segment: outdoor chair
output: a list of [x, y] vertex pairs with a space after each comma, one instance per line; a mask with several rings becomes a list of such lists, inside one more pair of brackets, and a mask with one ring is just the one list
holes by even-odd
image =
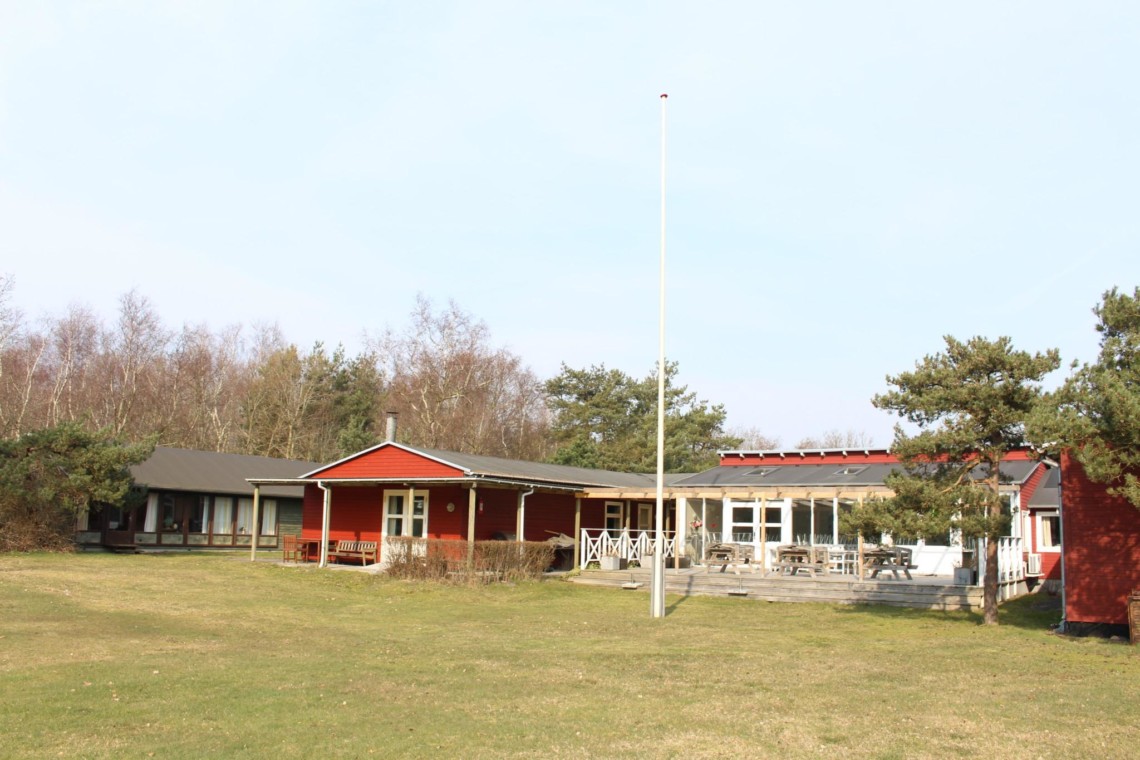
[[283, 541], [283, 561], [307, 561], [306, 550], [303, 544], [299, 542], [297, 537], [292, 535], [286, 535], [282, 537]]

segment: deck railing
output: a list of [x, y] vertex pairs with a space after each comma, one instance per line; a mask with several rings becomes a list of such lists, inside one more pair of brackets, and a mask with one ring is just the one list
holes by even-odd
[[[1022, 552], [1022, 537], [1000, 537], [998, 541], [997, 553], [998, 565], [998, 601], [1005, 601], [1017, 595], [1019, 583], [1025, 581], [1025, 571]], [[986, 562], [986, 538], [977, 540], [978, 585], [982, 585], [985, 576]]]
[[[603, 556], [615, 556], [628, 561], [639, 561], [652, 554], [656, 531], [651, 531], [588, 529], [583, 528], [581, 532], [581, 563], [583, 567], [592, 562], [598, 562]], [[663, 531], [664, 557], [669, 558], [674, 557], [676, 550], [676, 533], [671, 531]]]

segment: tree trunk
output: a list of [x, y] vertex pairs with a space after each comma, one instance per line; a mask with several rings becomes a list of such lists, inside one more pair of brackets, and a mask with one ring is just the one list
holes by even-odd
[[1001, 502], [999, 490], [1000, 480], [999, 470], [1000, 460], [990, 463], [990, 486], [994, 496], [988, 508], [988, 513], [990, 526], [986, 532], [987, 538], [986, 548], [985, 575], [983, 581], [983, 601], [984, 623], [988, 625], [999, 625], [998, 608], [998, 543], [999, 539], [998, 531], [992, 526], [996, 525], [1001, 515]]

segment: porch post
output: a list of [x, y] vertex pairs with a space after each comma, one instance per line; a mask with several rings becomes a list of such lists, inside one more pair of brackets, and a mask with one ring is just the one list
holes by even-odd
[[721, 501], [721, 514], [720, 518], [721, 526], [721, 536], [720, 540], [724, 542], [729, 542], [732, 540], [730, 531], [729, 522], [725, 519], [728, 514], [728, 502], [729, 500], [727, 496], [722, 496]]
[[477, 499], [476, 488], [472, 485], [469, 491], [468, 506], [468, 543], [467, 556], [468, 572], [473, 571], [474, 566], [475, 530], [475, 519], [477, 504]]
[[766, 548], [767, 538], [766, 532], [767, 522], [766, 516], [767, 502], [767, 495], [760, 496], [760, 518], [761, 522], [760, 529], [760, 547], [762, 566], [762, 571], [767, 572], [767, 552]]
[[328, 561], [328, 550], [331, 504], [331, 489], [319, 480], [317, 486], [323, 491], [323, 504], [321, 538], [319, 567], [323, 568], [327, 567]]
[[814, 514], [815, 510], [815, 496], [809, 496], [809, 546], [815, 546], [815, 518]]
[[[860, 530], [858, 534], [858, 540], [857, 544], [858, 554], [859, 577], [860, 581], [864, 580], [864, 543], [862, 531]], [[864, 502], [864, 497], [860, 494], [856, 507], [857, 509], [862, 510]]]
[[525, 507], [525, 500], [524, 491], [520, 490], [517, 493], [516, 518], [516, 539], [519, 543], [525, 541], [525, 517], [524, 513]]
[[573, 537], [574, 545], [574, 552], [573, 569], [578, 569], [580, 566], [580, 545], [581, 523], [581, 497], [576, 495], [575, 500], [574, 527], [574, 533]]
[[836, 545], [839, 543], [839, 499], [837, 494], [833, 498], [833, 538], [832, 543]]
[[675, 569], [680, 569], [680, 559], [687, 540], [687, 533], [688, 521], [687, 517], [688, 511], [687, 498], [682, 496], [677, 496], [675, 499], [675, 510], [677, 527], [675, 535], [675, 548], [674, 557]]
[[253, 500], [253, 514], [252, 518], [253, 524], [251, 530], [251, 555], [250, 560], [255, 562], [257, 548], [259, 537], [260, 509], [260, 485], [254, 485]]

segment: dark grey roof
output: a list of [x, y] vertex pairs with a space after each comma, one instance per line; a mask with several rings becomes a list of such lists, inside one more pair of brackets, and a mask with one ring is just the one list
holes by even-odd
[[[814, 487], [853, 487], [882, 486], [887, 476], [894, 470], [902, 470], [900, 464], [773, 464], [721, 466], [682, 479], [675, 483], [674, 487]], [[1001, 467], [1004, 482], [1019, 484], [1027, 479], [1038, 463], [1030, 461], [1004, 462]]]
[[[640, 489], [655, 488], [656, 474], [626, 473], [563, 465], [522, 461], [496, 457], [464, 454], [458, 452], [422, 449], [412, 449], [428, 456], [454, 465], [481, 477], [553, 483], [565, 485]], [[665, 482], [668, 485], [689, 474], [665, 475]]]
[[[201, 451], [157, 446], [152, 456], [144, 462], [131, 468], [131, 472], [136, 482], [154, 489], [216, 494], [253, 495], [253, 487], [245, 478], [281, 479], [297, 477], [317, 467], [318, 463], [245, 455]], [[269, 497], [302, 497], [303, 489], [299, 487], [277, 486], [263, 486], [260, 493]]]
[[1060, 467], [1051, 467], [1046, 473], [1030, 498], [1028, 506], [1032, 508], [1057, 508], [1060, 503]]

